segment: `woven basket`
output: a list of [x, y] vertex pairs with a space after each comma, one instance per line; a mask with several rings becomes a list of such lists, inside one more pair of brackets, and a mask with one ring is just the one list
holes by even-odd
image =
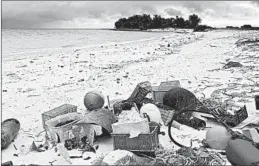
[[[71, 133], [73, 133], [72, 130], [72, 126], [82, 117], [80, 113], [75, 112], [73, 113], [66, 113], [68, 114], [58, 116], [47, 121], [46, 120], [46, 124], [49, 130], [49, 132], [51, 139], [58, 143], [61, 142], [63, 142], [68, 139], [71, 139]], [[68, 121], [73, 121], [71, 122], [58, 127], [56, 126], [60, 123], [65, 122]]]
[[147, 134], [141, 134], [137, 137], [133, 138], [129, 138], [130, 136], [130, 134], [112, 134], [113, 140], [113, 144], [114, 150], [120, 149], [121, 150], [126, 150], [134, 152], [155, 152], [155, 151], [158, 147], [159, 143], [158, 132], [158, 128], [155, 126], [151, 126], [150, 129], [151, 133]]

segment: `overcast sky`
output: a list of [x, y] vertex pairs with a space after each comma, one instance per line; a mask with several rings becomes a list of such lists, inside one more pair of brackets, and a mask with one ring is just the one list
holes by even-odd
[[136, 14], [158, 14], [164, 17], [170, 17], [181, 16], [187, 19], [189, 15], [194, 13], [199, 15], [202, 19], [202, 24], [206, 24], [217, 27], [224, 27], [227, 25], [240, 26], [244, 24], [250, 24], [253, 26], [259, 26], [259, 1], [161, 1], [84, 1], [26, 1], [22, 2], [16, 1], [2, 1], [2, 27], [5, 28], [113, 28], [116, 20], [122, 17], [127, 17]]

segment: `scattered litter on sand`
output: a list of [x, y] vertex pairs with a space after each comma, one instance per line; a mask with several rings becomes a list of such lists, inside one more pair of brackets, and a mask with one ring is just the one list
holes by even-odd
[[[255, 32], [213, 31], [194, 33], [183, 30], [175, 32], [174, 35], [156, 39], [114, 44], [88, 48], [72, 49], [68, 47], [48, 54], [50, 57], [44, 57], [45, 52], [39, 53], [38, 57], [32, 62], [30, 58], [9, 60], [3, 63], [3, 93], [3, 119], [15, 118], [19, 120], [19, 130], [12, 125], [4, 126], [8, 129], [2, 129], [2, 155], [3, 163], [18, 165], [32, 163], [42, 165], [59, 165], [66, 164], [81, 165], [100, 164], [113, 165], [117, 164], [124, 165], [138, 164], [143, 165], [228, 165], [238, 160], [232, 161], [229, 151], [236, 154], [247, 163], [252, 163], [245, 154], [251, 153], [256, 154], [259, 150], [258, 114], [259, 72], [257, 61], [258, 50], [254, 48], [258, 43], [258, 39], [252, 40]], [[60, 128], [55, 131], [46, 125], [46, 121], [63, 116], [72, 112], [80, 113], [80, 118], [65, 122], [60, 120], [55, 127]], [[159, 114], [157, 121], [148, 110], [141, 116], [141, 108], [148, 104], [154, 105]], [[156, 88], [161, 82], [166, 83], [175, 79], [176, 84], [163, 89]], [[240, 147], [234, 142], [239, 139], [251, 147], [241, 152]], [[122, 125], [120, 130], [125, 132], [116, 133], [113, 127], [116, 123]], [[214, 140], [219, 133], [227, 135], [223, 140]], [[141, 131], [141, 124], [147, 128], [146, 132]], [[210, 133], [212, 138], [206, 140], [206, 134]], [[59, 110], [49, 114], [48, 110]], [[74, 105], [61, 105], [68, 102]], [[70, 53], [76, 56], [67, 57]], [[107, 101], [104, 96], [110, 95]], [[98, 93], [92, 89], [99, 89]], [[226, 61], [225, 67], [221, 64]], [[173, 89], [178, 89], [176, 94]], [[61, 130], [64, 137], [60, 136]], [[219, 132], [218, 128], [224, 128]], [[115, 149], [120, 146], [120, 150]]]

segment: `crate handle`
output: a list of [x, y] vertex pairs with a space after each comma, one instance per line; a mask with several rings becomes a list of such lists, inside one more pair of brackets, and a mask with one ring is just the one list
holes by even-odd
[[148, 120], [148, 122], [150, 122], [150, 118], [148, 114], [147, 113], [143, 113], [144, 118], [147, 118]]
[[50, 132], [51, 140], [52, 138], [55, 142], [60, 143], [61, 141], [60, 137], [58, 133], [54, 131], [48, 131]]

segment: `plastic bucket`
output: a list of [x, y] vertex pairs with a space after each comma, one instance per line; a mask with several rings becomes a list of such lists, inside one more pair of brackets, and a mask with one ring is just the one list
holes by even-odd
[[74, 138], [73, 137], [73, 127], [77, 121], [78, 122], [81, 118], [83, 116], [79, 113], [75, 112], [71, 113], [69, 113], [62, 115], [56, 117], [47, 121], [46, 122], [46, 126], [47, 124], [49, 134], [52, 140], [53, 140], [58, 143], [63, 142], [68, 139]]

